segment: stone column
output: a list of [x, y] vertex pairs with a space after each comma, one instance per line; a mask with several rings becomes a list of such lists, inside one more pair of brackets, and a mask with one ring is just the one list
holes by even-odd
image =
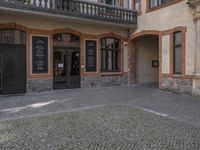
[[194, 59], [195, 59], [194, 62], [194, 67], [193, 82], [193, 94], [196, 95], [200, 95], [200, 6], [196, 6], [194, 7], [195, 11], [194, 16], [196, 35], [196, 42], [195, 40], [196, 46], [194, 47], [196, 47]]

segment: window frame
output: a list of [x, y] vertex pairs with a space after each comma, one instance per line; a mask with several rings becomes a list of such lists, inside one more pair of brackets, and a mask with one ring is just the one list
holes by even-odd
[[[159, 5], [152, 7], [151, 6], [151, 0], [146, 0], [147, 5], [146, 6], [146, 13], [160, 9], [174, 4], [183, 1], [181, 0], [169, 0], [168, 2], [162, 3]], [[160, 1], [158, 0], [156, 0], [158, 1]], [[163, 0], [160, 0], [161, 1]]]
[[138, 6], [138, 10], [136, 10], [136, 5], [137, 3], [136, 2], [137, 0], [133, 0], [133, 10], [138, 12], [139, 14], [140, 10], [140, 0], [138, 0]]
[[[122, 60], [121, 55], [122, 49], [121, 44], [121, 40], [114, 37], [104, 37], [100, 39], [100, 54], [101, 58], [100, 62], [101, 60], [100, 65], [100, 72], [103, 73], [108, 73], [110, 72], [117, 73], [121, 72], [121, 62]], [[106, 48], [107, 43], [106, 42], [108, 38], [115, 40], [119, 41], [118, 42], [119, 48], [111, 48], [113, 49]], [[111, 57], [113, 57], [113, 54], [114, 50], [116, 52], [118, 52], [118, 60], [114, 62], [113, 63], [113, 59], [111, 63], [112, 64], [112, 68], [113, 69], [109, 70], [109, 65], [108, 67], [109, 61], [109, 53], [108, 55], [109, 51], [111, 51], [111, 55], [112, 55]], [[103, 69], [103, 51], [105, 51], [106, 55], [105, 61], [106, 67], [106, 69]], [[103, 48], [103, 40], [105, 40], [105, 48]], [[116, 69], [117, 63], [119, 63], [118, 66], [120, 68]], [[113, 67], [114, 66], [116, 67]]]
[[[23, 31], [16, 29], [9, 28], [5, 29], [0, 29], [0, 44], [7, 44], [22, 45], [26, 45], [26, 42], [27, 38], [26, 40], [27, 33]], [[16, 34], [20, 34], [19, 35], [20, 38], [16, 38]]]
[[172, 3], [174, 1], [176, 0], [156, 0], [157, 4], [156, 6], [151, 7], [151, 4], [152, 0], [149, 0], [149, 9], [151, 9], [165, 5], [169, 3]]
[[[182, 61], [183, 51], [183, 32], [181, 31], [175, 31], [177, 32], [173, 32], [173, 74], [176, 74], [181, 75], [183, 72], [182, 66], [183, 60]], [[180, 64], [181, 71], [179, 72], [177, 71], [175, 65], [176, 67], [176, 58], [175, 54], [176, 48], [181, 48], [181, 57], [180, 55], [181, 62], [181, 66]], [[176, 44], [176, 35], [177, 33], [181, 33], [181, 43], [180, 44]]]
[[118, 4], [117, 5], [117, 1], [113, 0], [111, 0], [111, 3], [113, 4], [106, 3], [106, 0], [100, 0], [100, 2], [104, 4], [109, 5], [116, 7], [121, 7], [121, 5], [120, 0], [118, 0]]

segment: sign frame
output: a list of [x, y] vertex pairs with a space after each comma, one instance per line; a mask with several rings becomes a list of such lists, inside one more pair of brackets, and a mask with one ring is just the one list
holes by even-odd
[[[48, 35], [31, 34], [30, 37], [30, 74], [33, 75], [49, 75], [50, 73], [50, 66], [51, 68], [50, 59], [50, 47], [51, 49], [50, 45], [51, 47], [50, 42], [50, 36]], [[47, 54], [48, 52], [47, 60], [48, 58], [47, 63], [47, 72], [43, 73], [36, 73], [38, 72], [34, 73], [33, 70], [33, 37], [46, 37], [48, 42], [47, 43], [47, 47], [48, 45], [47, 50], [48, 48]]]
[[[85, 60], [84, 58], [85, 70], [84, 68], [85, 73], [97, 73], [98, 71], [98, 56], [97, 58], [98, 54], [98, 40], [96, 39], [92, 39], [86, 38], [88, 39], [84, 39], [84, 50], [85, 58], [84, 56]], [[86, 70], [88, 69], [87, 66], [87, 55], [88, 57], [87, 52], [87, 44], [86, 46], [87, 42], [86, 44], [87, 41], [95, 41], [96, 43], [96, 49], [95, 54], [96, 52], [95, 58], [96, 62], [95, 60], [95, 65], [96, 65], [94, 70]]]

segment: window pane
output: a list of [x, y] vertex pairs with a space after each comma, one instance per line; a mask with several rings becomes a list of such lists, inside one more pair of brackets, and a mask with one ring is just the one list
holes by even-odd
[[174, 60], [175, 58], [174, 63], [174, 73], [181, 73], [181, 69], [182, 59], [182, 48], [180, 47], [176, 47], [174, 50]]
[[121, 58], [120, 51], [117, 51], [116, 54], [116, 61], [115, 65], [117, 66], [115, 66], [116, 70], [120, 70], [120, 66]]
[[106, 53], [103, 49], [102, 54], [102, 67], [101, 65], [102, 69], [102, 70], [106, 70]]
[[106, 48], [111, 49], [115, 47], [113, 47], [114, 41], [114, 39], [110, 38], [107, 38], [106, 43]]
[[112, 0], [105, 0], [105, 4], [113, 5]]
[[112, 55], [112, 51], [108, 51], [108, 71], [112, 71], [112, 61], [113, 63]]
[[134, 9], [135, 11], [139, 11], [139, 0], [134, 0]]
[[131, 1], [127, 0], [124, 0], [124, 8], [130, 9], [128, 8], [130, 8], [129, 3]]
[[158, 0], [150, 0], [150, 8], [157, 6], [158, 6]]
[[115, 40], [115, 48], [118, 49], [119, 49], [119, 41], [117, 40]]
[[118, 7], [120, 7], [120, 1], [118, 0], [114, 0], [114, 5]]
[[0, 43], [5, 44], [24, 44], [25, 46], [26, 42], [26, 33], [18, 30], [14, 30], [10, 29], [12, 30], [0, 30]]
[[175, 46], [176, 45], [181, 45], [182, 41], [182, 32], [178, 32], [174, 33]]
[[[101, 58], [102, 56], [101, 61], [102, 61], [101, 64], [101, 70], [104, 71], [119, 71], [120, 69], [120, 41], [116, 39], [112, 38], [103, 38], [101, 41]], [[104, 46], [104, 45], [106, 45], [105, 49]]]
[[106, 39], [104, 37], [101, 41], [101, 48], [106, 48]]

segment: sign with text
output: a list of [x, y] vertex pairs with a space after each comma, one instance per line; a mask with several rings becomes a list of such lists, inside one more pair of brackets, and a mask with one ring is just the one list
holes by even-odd
[[85, 62], [86, 66], [85, 64], [86, 70], [86, 72], [96, 72], [97, 69], [96, 68], [97, 63], [96, 62], [97, 46], [97, 42], [94, 40], [86, 40], [85, 43], [85, 50], [86, 56], [85, 54], [86, 60], [85, 58], [86, 64]]
[[48, 37], [38, 36], [32, 36], [32, 72], [33, 74], [37, 74], [48, 73]]

